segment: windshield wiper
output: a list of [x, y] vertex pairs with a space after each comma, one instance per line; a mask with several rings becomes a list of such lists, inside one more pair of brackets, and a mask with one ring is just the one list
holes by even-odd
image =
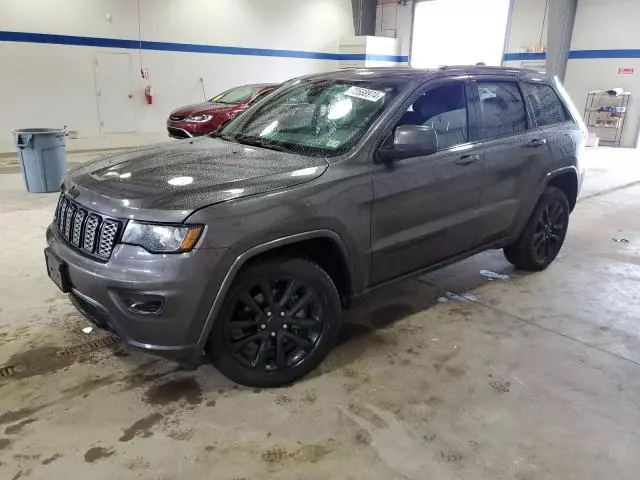
[[234, 136], [220, 132], [217, 132], [210, 135], [213, 138], [218, 138], [234, 143], [239, 143], [237, 139]]
[[240, 138], [235, 139], [241, 144], [255, 146], [282, 152], [291, 152], [290, 148], [285, 147], [267, 139], [258, 137], [244, 136], [241, 135]]

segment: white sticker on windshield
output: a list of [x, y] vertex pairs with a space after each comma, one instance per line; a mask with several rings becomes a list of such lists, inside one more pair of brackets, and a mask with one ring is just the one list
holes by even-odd
[[373, 102], [376, 102], [382, 98], [386, 95], [386, 93], [375, 90], [353, 86], [345, 91], [344, 95], [362, 99]]

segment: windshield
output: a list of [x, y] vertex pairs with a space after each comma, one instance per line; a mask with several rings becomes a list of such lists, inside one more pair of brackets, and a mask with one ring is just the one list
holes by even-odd
[[312, 79], [297, 82], [270, 95], [260, 107], [248, 110], [246, 114], [224, 127], [220, 133], [221, 138], [241, 143], [314, 156], [335, 156], [343, 153], [353, 146], [367, 129], [406, 84], [404, 80], [390, 80]]
[[252, 86], [242, 86], [227, 91], [220, 94], [210, 100], [212, 102], [227, 104], [235, 104], [244, 102], [250, 99], [254, 95], [256, 88]]

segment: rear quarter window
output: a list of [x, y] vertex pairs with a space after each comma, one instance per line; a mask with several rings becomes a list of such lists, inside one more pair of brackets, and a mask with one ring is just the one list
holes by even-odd
[[528, 98], [532, 109], [532, 113], [538, 126], [543, 126], [566, 122], [569, 118], [565, 109], [560, 99], [555, 91], [551, 86], [544, 84], [539, 84], [525, 83], [524, 88], [525, 94]]

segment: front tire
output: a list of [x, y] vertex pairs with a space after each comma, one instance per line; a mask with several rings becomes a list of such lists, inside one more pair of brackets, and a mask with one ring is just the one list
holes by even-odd
[[530, 271], [539, 271], [547, 268], [554, 260], [560, 251], [564, 242], [568, 227], [570, 208], [566, 195], [562, 190], [555, 187], [547, 187], [543, 193], [518, 240], [513, 244], [504, 248], [504, 254], [507, 260], [518, 268]]
[[287, 385], [308, 373], [322, 362], [336, 342], [341, 320], [341, 307], [338, 292], [330, 276], [318, 264], [303, 258], [275, 258], [253, 264], [242, 271], [235, 280], [226, 297], [219, 317], [216, 321], [207, 345], [207, 353], [218, 370], [234, 382], [248, 386], [269, 388]]

